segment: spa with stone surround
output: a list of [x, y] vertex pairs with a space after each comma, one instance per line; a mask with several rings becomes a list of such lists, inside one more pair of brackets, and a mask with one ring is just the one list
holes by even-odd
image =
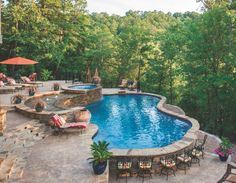
[[[22, 104], [16, 106], [16, 110], [21, 113], [29, 117], [43, 121], [47, 122], [49, 119], [52, 113], [63, 115], [69, 114], [75, 112], [73, 111], [78, 111], [84, 109], [84, 106], [95, 102], [101, 99], [102, 95], [102, 87], [99, 85], [90, 84], [84, 85], [85, 84], [81, 85], [73, 85], [66, 87], [62, 87], [63, 91], [54, 91], [41, 93], [29, 98]], [[41, 112], [36, 112], [34, 108], [34, 106], [38, 100], [42, 100], [44, 101], [46, 105], [43, 111]], [[73, 87], [77, 88], [78, 87], [82, 87], [82, 89], [74, 89]]]

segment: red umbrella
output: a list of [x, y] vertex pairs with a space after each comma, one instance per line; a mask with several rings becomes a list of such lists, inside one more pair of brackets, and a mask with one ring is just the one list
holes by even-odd
[[16, 57], [14, 58], [8, 59], [4, 61], [0, 62], [0, 64], [15, 65], [33, 65], [38, 63], [38, 62], [28, 59], [21, 57]]

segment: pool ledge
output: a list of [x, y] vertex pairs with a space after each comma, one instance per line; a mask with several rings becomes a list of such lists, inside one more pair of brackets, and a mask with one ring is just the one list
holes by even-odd
[[[175, 142], [174, 143], [161, 148], [155, 148], [135, 149], [111, 149], [112, 154], [113, 152], [113, 157], [132, 156], [132, 157], [147, 156], [155, 157], [162, 156], [169, 154], [175, 153], [189, 147], [193, 146], [197, 138], [196, 133], [199, 129], [200, 127], [198, 121], [195, 119], [180, 113], [174, 112], [165, 108], [166, 101], [166, 97], [159, 95], [150, 93], [146, 93], [142, 92], [142, 93], [127, 92], [123, 94], [118, 94], [120, 95], [124, 95], [128, 94], [131, 95], [133, 94], [138, 95], [136, 94], [143, 95], [147, 95], [156, 97], [160, 99], [159, 103], [157, 105], [157, 109], [162, 112], [164, 113], [186, 121], [190, 123], [191, 123], [192, 127], [188, 130], [182, 139]], [[119, 93], [114, 93], [108, 94], [110, 93], [106, 93], [102, 95], [116, 95]]]

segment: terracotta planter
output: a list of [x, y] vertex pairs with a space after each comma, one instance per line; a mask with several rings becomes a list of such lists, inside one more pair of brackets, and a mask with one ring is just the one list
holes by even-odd
[[89, 110], [82, 110], [80, 111], [75, 114], [75, 118], [77, 122], [88, 122], [90, 119], [91, 115]]

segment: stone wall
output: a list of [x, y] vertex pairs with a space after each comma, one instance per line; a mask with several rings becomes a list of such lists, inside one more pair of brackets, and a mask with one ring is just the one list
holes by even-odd
[[62, 99], [56, 102], [55, 105], [56, 106], [62, 108], [70, 108], [80, 106], [85, 106], [92, 103], [97, 101], [101, 99], [102, 97], [102, 88], [100, 87], [94, 89], [86, 91], [85, 93], [77, 93], [76, 92], [75, 97]]
[[3, 109], [0, 109], [0, 135], [3, 135], [3, 132], [5, 127], [6, 117], [6, 113], [7, 111]]

